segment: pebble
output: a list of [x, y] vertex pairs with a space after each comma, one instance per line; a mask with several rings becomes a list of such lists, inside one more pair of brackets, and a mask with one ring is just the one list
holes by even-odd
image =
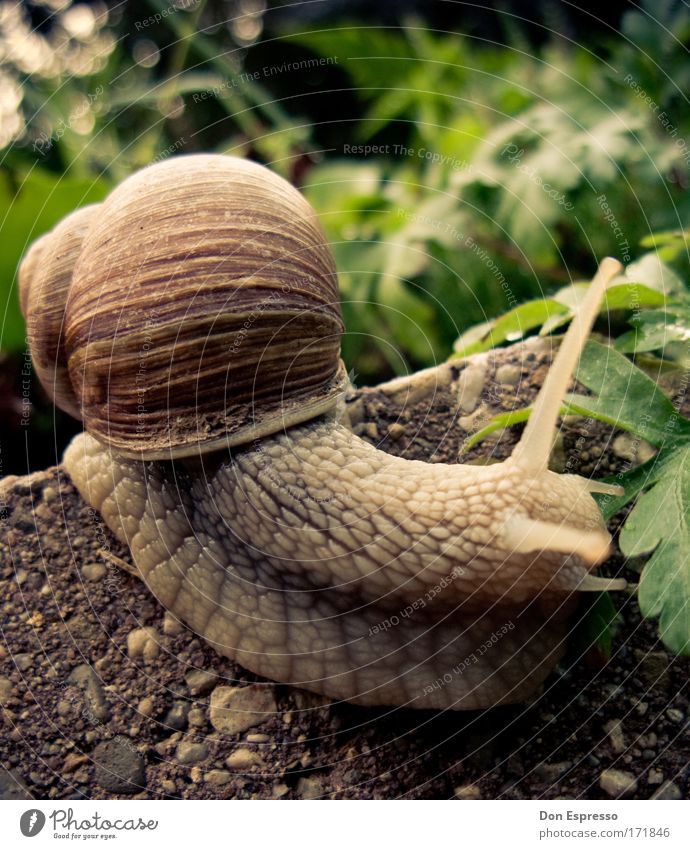
[[606, 794], [612, 798], [617, 798], [635, 793], [637, 789], [637, 782], [634, 775], [625, 771], [613, 769], [608, 769], [601, 772], [599, 784], [601, 788]]
[[186, 765], [194, 764], [205, 759], [208, 755], [208, 749], [206, 745], [202, 743], [197, 743], [189, 741], [183, 741], [178, 744], [175, 755], [179, 762]]
[[654, 768], [649, 770], [647, 781], [648, 784], [654, 786], [659, 785], [663, 782], [664, 776], [663, 772], [660, 770]]
[[683, 712], [677, 709], [673, 708], [669, 708], [666, 712], [666, 716], [673, 722], [678, 723], [682, 722], [684, 718]]
[[191, 726], [197, 727], [201, 727], [205, 725], [207, 721], [206, 713], [204, 709], [200, 708], [194, 708], [189, 711], [188, 717], [188, 721]]
[[127, 637], [127, 650], [130, 658], [143, 657], [144, 660], [152, 660], [158, 657], [160, 650], [160, 639], [156, 629], [151, 626], [145, 627], [132, 630]]
[[280, 798], [284, 796], [289, 792], [289, 788], [287, 784], [283, 783], [276, 783], [273, 787], [273, 794], [274, 798]]
[[8, 705], [13, 695], [14, 688], [12, 683], [7, 677], [0, 677], [0, 706], [4, 706]]
[[264, 763], [262, 759], [257, 753], [245, 748], [234, 750], [226, 759], [225, 764], [229, 769], [237, 771], [245, 771], [254, 766], [263, 767]]
[[80, 753], [69, 753], [65, 759], [62, 770], [63, 774], [66, 774], [72, 772], [76, 769], [84, 764], [89, 762], [88, 756]]
[[221, 786], [230, 782], [232, 778], [231, 773], [225, 770], [215, 769], [204, 774], [204, 780], [205, 782], [214, 786]]
[[604, 724], [604, 730], [608, 735], [610, 744], [612, 749], [615, 754], [622, 754], [626, 749], [626, 745], [623, 733], [622, 721], [619, 719], [613, 719]]
[[164, 717], [163, 724], [177, 731], [183, 730], [187, 727], [190, 708], [189, 703], [182, 701], [176, 701], [168, 711]]
[[151, 716], [154, 710], [154, 699], [151, 697], [146, 697], [140, 701], [137, 709], [139, 714], [143, 716], [147, 717]]
[[33, 658], [31, 654], [27, 653], [18, 653], [13, 656], [14, 663], [17, 669], [21, 671], [27, 671], [32, 668], [33, 664]]
[[210, 692], [219, 680], [217, 673], [211, 671], [200, 669], [195, 669], [188, 671], [185, 675], [185, 681], [192, 695], [204, 695]]
[[572, 766], [572, 761], [564, 761], [562, 762], [551, 763], [543, 762], [538, 764], [534, 770], [535, 774], [540, 778], [551, 784], [555, 784]]
[[221, 686], [216, 688], [211, 695], [210, 704], [210, 721], [215, 729], [230, 734], [236, 734], [263, 723], [270, 719], [277, 711], [274, 688], [269, 686], [250, 685], [246, 687], [233, 687]]
[[264, 743], [269, 742], [270, 736], [266, 734], [260, 733], [251, 733], [246, 736], [246, 741], [250, 743]]
[[175, 794], [177, 792], [177, 788], [175, 782], [169, 779], [164, 779], [161, 783], [162, 789], [167, 793], [171, 795]]
[[81, 570], [83, 576], [88, 580], [94, 582], [100, 581], [107, 575], [107, 569], [105, 565], [101, 563], [94, 563], [92, 564], [86, 564]]
[[69, 676], [68, 681], [79, 687], [83, 692], [87, 710], [96, 721], [106, 722], [110, 719], [111, 711], [99, 678], [90, 665], [82, 664], [73, 669]]
[[653, 799], [668, 800], [678, 800], [682, 798], [682, 793], [679, 787], [673, 781], [665, 781], [659, 789], [655, 791], [651, 798]]
[[146, 787], [146, 777], [144, 761], [127, 738], [119, 736], [101, 743], [94, 750], [92, 758], [95, 764], [95, 780], [104, 789], [112, 793], [129, 794], [138, 793]]
[[396, 441], [400, 439], [404, 434], [406, 429], [405, 426], [398, 422], [394, 422], [388, 426], [388, 435], [391, 440]]
[[485, 362], [480, 361], [468, 365], [460, 374], [458, 380], [458, 390], [457, 402], [460, 409], [465, 413], [470, 413], [476, 408], [485, 384], [487, 367]]
[[318, 778], [310, 777], [300, 778], [296, 787], [296, 792], [299, 797], [306, 799], [318, 799], [324, 792], [321, 782]]
[[29, 800], [33, 798], [20, 774], [13, 770], [7, 770], [0, 767], [0, 800]]
[[521, 374], [521, 369], [513, 364], [507, 363], [498, 367], [495, 374], [495, 380], [500, 384], [514, 386], [518, 384]]
[[454, 789], [454, 794], [455, 798], [463, 800], [476, 800], [482, 798], [481, 790], [477, 785], [473, 784], [460, 785]]
[[656, 691], [663, 690], [667, 690], [670, 684], [669, 663], [668, 655], [664, 652], [647, 652], [635, 648], [634, 653], [635, 660], [639, 665], [638, 673], [647, 688], [652, 688]]

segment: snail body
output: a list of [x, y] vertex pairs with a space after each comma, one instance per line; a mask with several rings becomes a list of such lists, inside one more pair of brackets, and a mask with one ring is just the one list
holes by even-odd
[[[315, 215], [297, 192], [266, 169], [228, 157], [193, 156], [153, 166], [124, 182], [99, 208], [93, 224], [84, 231], [65, 296], [64, 342], [50, 344], [56, 357], [55, 402], [80, 411], [87, 430], [68, 447], [63, 463], [81, 494], [131, 552], [139, 574], [161, 603], [223, 654], [266, 677], [357, 703], [467, 709], [525, 700], [561, 657], [577, 591], [621, 587], [589, 573], [609, 550], [610, 538], [591, 492], [610, 488], [573, 475], [558, 475], [546, 469], [560, 405], [607, 284], [621, 266], [605, 259], [562, 343], [518, 446], [506, 462], [485, 466], [433, 464], [393, 457], [361, 440], [339, 420], [338, 404], [346, 382], [339, 356], [340, 320], [334, 264]], [[33, 344], [42, 345], [30, 308], [45, 287], [28, 253], [26, 314]], [[41, 267], [50, 268], [51, 234], [38, 243]], [[170, 304], [160, 291], [176, 294]]]

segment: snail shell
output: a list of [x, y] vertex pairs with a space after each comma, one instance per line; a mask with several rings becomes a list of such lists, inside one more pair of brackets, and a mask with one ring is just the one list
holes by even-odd
[[115, 189], [101, 205], [77, 211], [31, 249], [23, 264], [20, 277], [33, 357], [39, 375], [63, 410], [81, 416], [88, 431], [126, 456], [159, 458], [183, 456], [249, 440], [315, 416], [334, 405], [346, 382], [339, 351], [343, 328], [334, 260], [316, 215], [298, 191], [281, 178], [253, 162], [226, 156], [194, 155], [168, 160], [140, 171]]

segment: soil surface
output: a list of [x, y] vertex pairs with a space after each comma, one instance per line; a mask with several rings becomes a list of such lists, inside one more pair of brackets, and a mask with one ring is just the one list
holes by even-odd
[[[642, 621], [632, 593], [613, 595], [621, 617], [608, 664], [597, 649], [573, 650], [529, 705], [463, 713], [361, 708], [262, 680], [222, 657], [164, 611], [139, 580], [127, 571], [129, 556], [79, 496], [61, 466], [25, 477], [5, 479], [0, 492], [2, 527], [0, 581], [0, 798], [457, 798], [686, 798], [690, 789], [688, 661], [671, 657], [657, 640], [655, 623]], [[442, 367], [410, 382], [353, 392], [347, 403], [354, 430], [387, 451], [434, 462], [481, 462], [506, 456], [520, 428], [491, 439], [459, 458], [462, 441], [494, 412], [526, 405], [532, 399], [550, 361], [551, 340], [541, 339]], [[553, 458], [556, 467], [600, 476], [620, 468], [630, 450], [630, 441], [617, 431], [569, 419], [564, 425]], [[634, 584], [638, 573], [630, 568], [624, 574]], [[618, 570], [622, 564], [614, 556], [608, 570]]]

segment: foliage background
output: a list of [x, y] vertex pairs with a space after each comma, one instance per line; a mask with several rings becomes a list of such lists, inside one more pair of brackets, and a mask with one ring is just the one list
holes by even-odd
[[[674, 468], [685, 469], [690, 436], [686, 423], [670, 428], [674, 416], [625, 354], [652, 374], [687, 368], [690, 315], [687, 232], [690, 210], [689, 7], [676, 1], [611, 4], [606, 10], [555, 3], [508, 3], [499, 11], [462, 3], [337, 3], [268, 4], [262, 0], [149, 0], [139, 3], [1, 0], [0, 5], [0, 386], [0, 474], [24, 472], [56, 462], [76, 425], [53, 408], [32, 375], [16, 293], [16, 268], [29, 243], [72, 209], [99, 199], [131, 172], [153, 161], [189, 152], [214, 150], [258, 159], [299, 185], [320, 214], [336, 253], [347, 330], [343, 355], [361, 382], [374, 382], [464, 353], [559, 329], [602, 255], [613, 254], [628, 264], [598, 328], [614, 339], [618, 353], [597, 354], [588, 374], [597, 399], [579, 405], [607, 421], [619, 421], [659, 449], [660, 462], [626, 485], [626, 501], [660, 480], [638, 503], [620, 541], [629, 556], [657, 550], [648, 572], [646, 613], [661, 616], [667, 640], [677, 651], [687, 650], [688, 616], [686, 507], [690, 506], [690, 472], [668, 478]], [[672, 514], [675, 518], [663, 533], [657, 517]]]

